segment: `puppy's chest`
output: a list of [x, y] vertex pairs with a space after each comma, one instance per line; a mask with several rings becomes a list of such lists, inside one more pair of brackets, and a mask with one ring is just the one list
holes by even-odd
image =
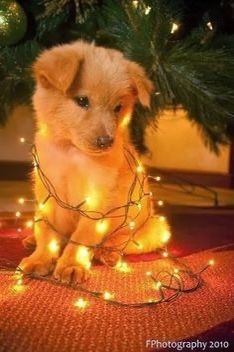
[[103, 208], [113, 190], [116, 189], [117, 177], [118, 171], [112, 168], [109, 168], [100, 164], [81, 157], [63, 157], [65, 156], [56, 154], [48, 159], [45, 154], [42, 159], [42, 164], [59, 197], [65, 202], [73, 206], [76, 206], [85, 201], [85, 206], [94, 209], [92, 210]]

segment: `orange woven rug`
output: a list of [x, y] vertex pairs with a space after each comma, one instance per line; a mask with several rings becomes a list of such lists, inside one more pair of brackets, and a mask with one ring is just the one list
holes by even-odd
[[[193, 254], [182, 259], [194, 269], [198, 269], [211, 258], [215, 259], [216, 265], [203, 273], [205, 284], [195, 292], [181, 295], [176, 301], [155, 306], [140, 308], [132, 308], [115, 306], [62, 286], [55, 286], [47, 282], [35, 280], [28, 281], [24, 292], [16, 293], [12, 290], [13, 281], [12, 274], [0, 273], [0, 351], [31, 352], [110, 352], [135, 352], [153, 350], [146, 347], [146, 340], [153, 339], [160, 341], [172, 341], [190, 338], [232, 319], [234, 315], [234, 292], [233, 279], [234, 275], [233, 252], [231, 247], [226, 246]], [[96, 290], [106, 290], [113, 291], [117, 297], [126, 301], [133, 301], [142, 300], [155, 294], [151, 284], [145, 277], [145, 271], [149, 270], [157, 272], [163, 264], [161, 260], [151, 262], [138, 262], [130, 264], [133, 269], [132, 273], [123, 274], [102, 266], [94, 267], [92, 277], [84, 286]], [[81, 296], [89, 299], [89, 305], [83, 311], [73, 306], [74, 300]]]

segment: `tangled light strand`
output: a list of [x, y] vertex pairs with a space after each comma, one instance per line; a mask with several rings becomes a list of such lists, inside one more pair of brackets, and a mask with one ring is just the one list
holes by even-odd
[[[95, 221], [109, 219], [118, 218], [122, 219], [121, 223], [115, 228], [111, 232], [107, 233], [99, 243], [93, 246], [86, 246], [73, 240], [69, 240], [59, 233], [46, 217], [37, 218], [33, 220], [27, 220], [26, 227], [31, 228], [35, 222], [45, 221], [66, 243], [71, 243], [75, 245], [91, 248], [100, 248], [112, 251], [118, 251], [121, 255], [125, 247], [132, 241], [136, 246], [140, 245], [133, 239], [136, 233], [152, 215], [151, 210], [152, 192], [144, 192], [144, 185], [147, 178], [154, 179], [157, 183], [161, 180], [160, 176], [155, 177], [145, 175], [143, 167], [137, 161], [132, 153], [127, 149], [124, 150], [124, 156], [133, 175], [133, 179], [128, 192], [127, 203], [109, 210], [105, 213], [91, 210], [83, 210], [82, 207], [87, 201], [87, 199], [80, 202], [75, 207], [63, 201], [58, 195], [54, 186], [41, 168], [36, 146], [34, 144], [31, 149], [33, 160], [33, 164], [36, 169], [41, 181], [48, 193], [43, 202], [38, 204], [39, 208], [44, 206], [50, 198], [54, 198], [57, 204], [61, 207], [65, 209], [78, 212], [81, 215]], [[159, 298], [150, 298], [145, 301], [137, 302], [127, 302], [116, 299], [115, 294], [108, 291], [93, 291], [88, 289], [81, 285], [70, 285], [59, 282], [51, 277], [37, 276], [33, 274], [25, 274], [23, 269], [6, 259], [0, 257], [0, 271], [5, 272], [14, 271], [16, 280], [13, 290], [17, 292], [23, 291], [24, 285], [22, 280], [32, 278], [48, 281], [53, 284], [66, 286], [76, 290], [116, 305], [132, 307], [142, 307], [175, 300], [180, 294], [192, 292], [201, 286], [203, 282], [201, 275], [206, 269], [214, 264], [213, 258], [201, 269], [194, 273], [189, 267], [168, 253], [167, 248], [162, 248], [158, 250], [161, 254], [162, 258], [167, 258], [172, 261], [173, 265], [172, 271], [168, 269], [162, 270], [155, 274], [150, 271], [145, 272], [146, 277], [152, 281], [152, 285]], [[128, 240], [115, 247], [105, 246], [105, 242], [120, 229], [127, 226], [130, 228], [130, 235]], [[141, 200], [147, 196], [147, 215], [142, 224], [135, 229], [135, 220], [139, 215], [141, 208]], [[121, 259], [115, 267], [118, 271], [126, 273], [131, 271], [129, 265]], [[83, 310], [88, 305], [88, 301], [81, 297], [74, 302], [74, 306]], [[139, 211], [128, 223], [128, 211], [131, 206], [137, 206]], [[56, 240], [49, 244], [49, 248], [52, 252], [58, 249]], [[136, 200], [132, 199], [135, 188], [138, 184], [139, 188], [138, 197]], [[18, 198], [18, 202], [21, 206], [27, 201], [33, 201], [22, 198]], [[21, 216], [21, 212], [17, 211], [15, 215], [18, 220]], [[192, 284], [186, 285], [186, 278], [192, 280]], [[158, 200], [158, 206], [163, 206], [163, 200]], [[165, 222], [165, 217], [158, 215], [161, 220]], [[119, 210], [123, 210], [123, 213], [115, 215]], [[25, 139], [21, 139], [21, 143], [25, 143]], [[178, 269], [178, 265], [183, 267]]]

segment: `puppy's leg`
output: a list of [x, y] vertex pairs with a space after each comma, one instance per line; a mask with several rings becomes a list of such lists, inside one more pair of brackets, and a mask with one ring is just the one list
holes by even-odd
[[93, 228], [93, 221], [85, 218], [81, 218], [75, 231], [71, 236], [70, 241], [66, 246], [61, 257], [59, 258], [53, 274], [56, 279], [68, 284], [72, 283], [76, 284], [80, 283], [84, 281], [89, 277], [91, 261], [93, 256], [93, 250], [88, 246], [92, 246], [96, 244], [98, 239], [95, 239]]
[[34, 273], [34, 274], [44, 276], [48, 274], [53, 271], [56, 261], [59, 255], [60, 247], [60, 242], [58, 234], [47, 224], [43, 220], [35, 224], [34, 234], [36, 241], [36, 248], [34, 252], [30, 256], [23, 259], [19, 265], [25, 274]]
[[148, 219], [145, 225], [141, 228], [137, 232], [134, 237], [134, 241], [129, 242], [127, 246], [124, 251], [125, 254], [132, 254], [148, 252], [154, 251], [165, 246], [168, 241], [170, 237], [170, 229], [168, 224], [165, 218], [160, 216], [153, 216]]
[[30, 249], [35, 249], [36, 245], [36, 240], [34, 235], [32, 234], [33, 235], [28, 235], [27, 237], [22, 240], [24, 241], [22, 241], [25, 248]]

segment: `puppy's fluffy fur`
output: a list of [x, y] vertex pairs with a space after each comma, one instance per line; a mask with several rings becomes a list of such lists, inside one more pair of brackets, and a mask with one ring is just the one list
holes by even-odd
[[[123, 128], [123, 119], [131, 115], [136, 99], [144, 106], [148, 106], [152, 85], [139, 65], [124, 58], [120, 52], [95, 46], [81, 41], [71, 44], [59, 46], [46, 51], [38, 58], [34, 65], [34, 71], [37, 85], [33, 100], [37, 122], [37, 129], [35, 140], [41, 168], [54, 186], [59, 197], [65, 202], [75, 206], [88, 196], [91, 201], [84, 205], [82, 209], [105, 212], [119, 205], [126, 204], [128, 192], [134, 176], [123, 154], [126, 147], [138, 158], [128, 139], [127, 128]], [[68, 282], [72, 280], [79, 282], [86, 278], [88, 270], [79, 258], [77, 245], [64, 242], [64, 237], [91, 247], [99, 243], [104, 235], [96, 232], [96, 222], [80, 215], [76, 212], [61, 208], [52, 196], [39, 212], [38, 217], [46, 216], [52, 227], [43, 221], [36, 223], [34, 233], [36, 248], [32, 255], [23, 259], [20, 265], [25, 271], [45, 275], [53, 271], [56, 278]], [[162, 245], [164, 233], [168, 226], [155, 217], [149, 219], [134, 237], [142, 246], [137, 246], [132, 242], [124, 249], [124, 253], [136, 253], [153, 250]], [[114, 237], [105, 242], [105, 246], [117, 246], [129, 238], [129, 228], [124, 228], [117, 232]], [[113, 263], [118, 259], [116, 252], [97, 250], [89, 250], [90, 260], [94, 254], [102, 260]], [[48, 195], [36, 171], [34, 172], [36, 198], [40, 203]], [[108, 136], [114, 140], [111, 148], [103, 149], [97, 146], [97, 139], [101, 136]], [[142, 203], [142, 209], [135, 222], [137, 227], [144, 223], [147, 216], [147, 198]], [[122, 219], [108, 219], [108, 232], [115, 228]], [[48, 245], [55, 239], [61, 248], [57, 251], [50, 251]], [[88, 106], [78, 106], [77, 97], [88, 97]], [[130, 206], [129, 218], [136, 216], [136, 209]], [[138, 185], [134, 192], [136, 200], [139, 190]]]

